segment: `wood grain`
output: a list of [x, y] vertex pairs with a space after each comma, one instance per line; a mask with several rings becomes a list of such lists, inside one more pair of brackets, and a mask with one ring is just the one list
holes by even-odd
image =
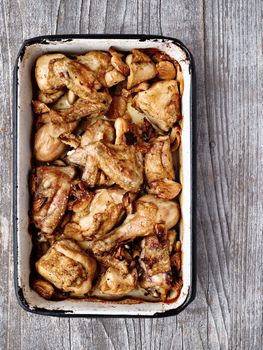
[[[195, 0], [187, 0], [179, 2], [168, 0], [132, 0], [128, 1], [86, 0], [66, 1], [0, 0], [1, 49], [0, 81], [1, 93], [0, 146], [1, 152], [0, 187], [0, 349], [117, 349], [257, 349], [262, 349], [263, 319], [263, 238], [263, 171], [262, 67], [262, 2], [258, 0]], [[196, 142], [197, 162], [197, 207], [196, 230], [197, 252], [197, 295], [195, 300], [187, 309], [177, 316], [157, 319], [112, 319], [108, 318], [76, 319], [50, 318], [26, 313], [18, 305], [14, 296], [13, 279], [11, 195], [12, 189], [12, 149], [11, 145], [12, 69], [18, 50], [24, 39], [34, 36], [57, 33], [138, 33], [167, 35], [180, 39], [189, 47], [195, 58], [197, 80], [197, 138]]]

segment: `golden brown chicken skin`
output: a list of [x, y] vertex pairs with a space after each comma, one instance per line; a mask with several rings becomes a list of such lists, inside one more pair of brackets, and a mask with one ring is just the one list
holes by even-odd
[[61, 291], [70, 293], [72, 296], [82, 297], [90, 291], [92, 287], [93, 278], [94, 278], [96, 270], [96, 260], [87, 254], [73, 241], [66, 239], [55, 242], [45, 255], [42, 256], [36, 263], [36, 269], [39, 274]]
[[86, 239], [90, 239], [90, 237], [94, 236], [98, 238], [102, 237], [115, 226], [124, 212], [123, 199], [126, 191], [120, 189], [102, 189], [97, 191], [89, 206], [82, 210], [75, 212], [70, 222], [65, 226], [64, 233], [66, 236], [81, 241]]
[[35, 226], [47, 235], [52, 235], [63, 216], [66, 209], [71, 185], [71, 181], [75, 174], [74, 168], [70, 167], [41, 166], [43, 167], [37, 167], [33, 176], [32, 182], [33, 202], [32, 215]]
[[178, 88], [178, 84], [176, 80], [165, 80], [154, 83], [148, 90], [140, 92], [136, 95], [133, 101], [133, 106], [140, 111], [144, 113], [149, 121], [155, 126], [159, 128], [164, 131], [168, 131], [173, 125], [177, 121], [181, 118], [180, 95]]

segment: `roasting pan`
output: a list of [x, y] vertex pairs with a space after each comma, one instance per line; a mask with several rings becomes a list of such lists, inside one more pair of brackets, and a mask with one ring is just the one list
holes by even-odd
[[[193, 261], [194, 246], [193, 241], [193, 223], [194, 219], [193, 192], [193, 86], [194, 65], [193, 59], [188, 49], [179, 41], [172, 38], [157, 36], [133, 35], [56, 35], [31, 38], [23, 43], [18, 55], [14, 69], [13, 138], [14, 161], [13, 166], [13, 216], [14, 238], [14, 275], [16, 295], [19, 303], [26, 311], [46, 315], [74, 317], [97, 316], [137, 316], [141, 317], [174, 315], [181, 311], [194, 297], [195, 276], [194, 272], [195, 268]], [[180, 157], [180, 179], [183, 188], [180, 199], [182, 217], [180, 223], [180, 238], [182, 242], [182, 273], [183, 285], [179, 297], [173, 302], [149, 302], [145, 301], [137, 303], [98, 301], [73, 300], [54, 301], [46, 300], [31, 289], [29, 284], [30, 268], [30, 257], [32, 246], [31, 237], [29, 233], [29, 201], [28, 178], [31, 165], [31, 134], [33, 115], [31, 107], [32, 94], [31, 71], [37, 57], [46, 53], [57, 52], [79, 54], [92, 50], [107, 50], [111, 46], [128, 51], [134, 48], [158, 48], [177, 60], [181, 65], [184, 81], [184, 92], [182, 98], [182, 109], [183, 121]]]

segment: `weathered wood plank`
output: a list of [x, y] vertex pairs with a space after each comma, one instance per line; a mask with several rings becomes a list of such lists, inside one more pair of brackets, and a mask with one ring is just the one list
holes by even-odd
[[[262, 92], [262, 2], [258, 0], [236, 2], [223, 0], [190, 1], [178, 2], [166, 0], [100, 1], [96, 0], [58, 1], [39, 2], [20, 0], [1, 0], [0, 4], [1, 46], [0, 82], [1, 88], [0, 149], [0, 160], [2, 165], [0, 171], [0, 349], [15, 349], [147, 349], [262, 349], [263, 282], [262, 267], [263, 244], [262, 239], [263, 157]], [[189, 48], [195, 57], [197, 78], [197, 242], [197, 298], [183, 313], [175, 317], [156, 319], [70, 319], [49, 318], [25, 313], [18, 307], [13, 290], [11, 203], [11, 89], [12, 67], [19, 47], [24, 39], [38, 34], [79, 33], [138, 33], [161, 34], [180, 38]]]

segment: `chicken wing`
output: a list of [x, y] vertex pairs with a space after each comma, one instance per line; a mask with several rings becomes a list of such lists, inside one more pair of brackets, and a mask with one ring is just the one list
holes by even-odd
[[152, 141], [152, 146], [148, 153], [146, 153], [145, 158], [145, 172], [146, 178], [149, 188], [149, 192], [155, 194], [162, 198], [167, 199], [172, 199], [176, 197], [179, 193], [181, 189], [181, 185], [174, 181], [175, 177], [174, 171], [171, 151], [170, 146], [170, 140], [169, 136], [160, 136]]
[[44, 256], [42, 256], [36, 263], [36, 269], [39, 274], [54, 285], [57, 288], [74, 296], [81, 297], [88, 293], [92, 287], [93, 278], [94, 278], [96, 270], [96, 263], [95, 259], [88, 255], [74, 242], [68, 239], [64, 239], [54, 243]]
[[122, 202], [126, 191], [119, 189], [103, 189], [101, 190], [97, 190], [95, 195], [89, 207], [74, 213], [70, 222], [65, 226], [64, 233], [67, 236], [76, 240], [80, 240], [90, 239], [93, 235], [97, 238], [102, 238], [117, 223], [124, 212], [124, 208]]
[[99, 284], [99, 288], [103, 293], [111, 295], [121, 295], [126, 294], [133, 290], [137, 287], [137, 272], [135, 268], [131, 273], [130, 273], [126, 275], [123, 274], [119, 271], [111, 267], [107, 269], [107, 270], [102, 276]]
[[60, 59], [55, 60], [49, 64], [49, 73], [48, 77], [49, 81], [54, 87], [59, 88], [65, 86], [72, 91], [78, 96], [82, 98], [87, 98], [92, 91], [101, 88], [101, 85], [97, 79], [95, 74], [87, 68], [87, 67], [76, 60], [73, 60], [65, 57]]
[[154, 83], [148, 90], [140, 92], [136, 95], [133, 101], [133, 106], [140, 111], [144, 112], [151, 123], [159, 128], [164, 131], [168, 131], [173, 125], [177, 121], [181, 118], [180, 94], [178, 88], [178, 82], [175, 80], [165, 80]]
[[80, 98], [69, 108], [64, 110], [58, 111], [52, 109], [47, 113], [41, 115], [40, 121], [44, 123], [51, 122], [56, 123], [60, 123], [67, 122], [67, 123], [79, 120], [84, 117], [87, 117], [91, 115], [101, 115], [105, 114], [108, 110], [112, 101], [111, 97], [108, 92], [101, 91], [99, 92], [96, 91], [89, 94], [89, 96], [84, 99]]
[[35, 168], [35, 173], [32, 180], [33, 204], [33, 221], [36, 227], [40, 229], [44, 233], [49, 236], [52, 235], [57, 226], [61, 220], [67, 207], [68, 197], [70, 191], [71, 181], [75, 174], [75, 171], [73, 167], [65, 167], [44, 166]]
[[114, 145], [100, 141], [91, 144], [85, 147], [85, 152], [90, 156], [96, 161], [98, 166], [113, 182], [117, 184], [122, 188], [128, 191], [135, 192], [139, 191], [141, 186], [143, 182], [143, 160], [141, 152], [135, 152], [133, 146], [119, 145]]

